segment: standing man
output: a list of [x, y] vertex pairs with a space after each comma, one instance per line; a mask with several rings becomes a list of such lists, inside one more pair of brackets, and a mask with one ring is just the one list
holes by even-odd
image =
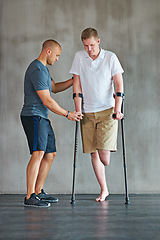
[[[91, 154], [92, 165], [101, 189], [100, 195], [96, 199], [96, 201], [104, 201], [109, 194], [105, 174], [105, 166], [108, 166], [110, 162], [110, 152], [113, 152], [117, 150], [117, 133], [118, 121], [116, 121], [112, 118], [112, 114], [116, 112], [116, 119], [118, 120], [122, 119], [123, 115], [121, 112], [122, 97], [118, 97], [123, 94], [123, 84], [122, 73], [124, 72], [115, 54], [99, 47], [100, 39], [96, 30], [92, 28], [87, 28], [82, 32], [81, 37], [85, 51], [83, 50], [76, 53], [71, 68], [70, 73], [74, 74], [73, 93], [76, 112], [80, 112], [83, 111], [84, 116], [81, 122], [81, 128], [83, 147], [83, 152]], [[114, 88], [115, 84], [115, 93], [115, 99], [113, 98]], [[83, 99], [83, 110], [82, 107], [82, 97]]]
[[57, 102], [51, 97], [51, 92], [56, 93], [64, 90], [70, 87], [73, 83], [72, 79], [59, 83], [55, 83], [51, 77], [48, 69], [46, 66], [47, 64], [52, 66], [54, 62], [58, 61], [61, 51], [61, 46], [54, 40], [46, 40], [43, 44], [41, 52], [38, 58], [31, 63], [28, 68], [25, 75], [24, 86], [24, 104], [21, 113], [21, 119], [24, 130], [27, 138], [31, 156], [31, 158], [27, 167], [27, 194], [24, 200], [24, 206], [44, 207], [48, 207], [51, 205], [50, 202], [57, 202], [58, 198], [54, 198], [49, 195], [43, 190], [43, 186], [54, 158], [55, 158], [56, 154], [55, 136], [49, 120], [48, 119], [48, 109], [57, 114], [65, 117], [69, 119], [69, 120], [78, 121], [81, 119], [82, 114], [74, 112], [70, 112], [66, 110], [59, 106]]

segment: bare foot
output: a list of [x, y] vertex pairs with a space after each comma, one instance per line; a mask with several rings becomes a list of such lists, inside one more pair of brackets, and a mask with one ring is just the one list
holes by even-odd
[[101, 193], [98, 198], [95, 199], [95, 201], [100, 202], [106, 201], [104, 200], [109, 196], [109, 192], [103, 192], [105, 193]]

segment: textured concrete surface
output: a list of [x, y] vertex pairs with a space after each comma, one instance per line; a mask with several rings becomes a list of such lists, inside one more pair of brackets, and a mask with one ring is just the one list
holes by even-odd
[[[159, 25], [160, 19], [160, 0], [154, 0], [49, 0], [0, 0], [0, 125], [0, 193], [26, 193], [26, 167], [30, 156], [28, 150], [26, 139], [20, 121], [19, 116], [23, 102], [23, 80], [25, 71], [31, 61], [38, 56], [43, 41], [49, 38], [57, 39], [62, 46], [62, 53], [59, 61], [53, 67], [49, 67], [51, 75], [56, 82], [64, 80], [71, 77], [69, 71], [75, 52], [83, 48], [80, 38], [81, 31], [85, 28], [91, 26], [98, 30], [101, 40], [101, 47], [115, 52], [120, 60], [125, 71], [124, 75], [125, 91], [125, 128], [129, 189], [130, 193], [160, 193], [160, 173], [159, 148], [160, 142], [159, 138], [160, 126], [159, 120], [160, 114], [159, 110], [160, 94], [159, 86], [160, 52], [160, 29]], [[44, 188], [51, 193], [71, 193], [74, 137], [75, 124], [50, 112], [49, 116], [56, 133], [58, 151]], [[79, 139], [78, 162], [76, 180], [76, 193], [99, 193], [99, 188], [92, 169], [89, 155], [82, 153], [82, 147]], [[111, 193], [124, 193], [124, 184], [121, 139], [121, 132], [119, 128], [118, 152], [112, 154], [110, 166], [106, 170], [109, 189]], [[62, 93], [52, 96], [62, 107], [70, 110], [74, 109], [72, 97], [72, 88]]]

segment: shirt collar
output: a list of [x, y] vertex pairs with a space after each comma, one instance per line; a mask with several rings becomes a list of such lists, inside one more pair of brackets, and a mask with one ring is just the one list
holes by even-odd
[[101, 47], [100, 49], [101, 49], [99, 56], [99, 58], [104, 58], [104, 51]]

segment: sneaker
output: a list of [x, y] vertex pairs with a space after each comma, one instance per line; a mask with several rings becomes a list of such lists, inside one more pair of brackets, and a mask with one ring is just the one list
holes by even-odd
[[42, 188], [41, 191], [42, 192], [38, 194], [37, 197], [40, 198], [41, 202], [42, 201], [53, 203], [58, 202], [58, 198], [52, 197], [48, 194], [46, 193], [45, 192]]
[[40, 200], [41, 199], [37, 197], [35, 193], [32, 193], [29, 199], [25, 199], [27, 198], [25, 196], [24, 202], [24, 206], [35, 207], [39, 207], [43, 208], [46, 207], [50, 207], [51, 205], [50, 203], [44, 202]]

